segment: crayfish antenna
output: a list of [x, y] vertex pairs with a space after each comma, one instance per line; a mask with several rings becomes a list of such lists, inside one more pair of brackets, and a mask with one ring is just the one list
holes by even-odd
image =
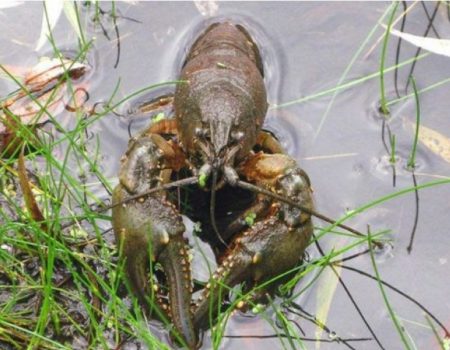
[[173, 188], [186, 186], [196, 184], [198, 183], [198, 177], [193, 176], [186, 178], [170, 182], [157, 187], [152, 188], [148, 191], [142, 192], [136, 194], [128, 197], [126, 199], [108, 206], [100, 208], [99, 212], [106, 211], [115, 207], [140, 198], [145, 197], [154, 193], [167, 190]]
[[228, 244], [225, 242], [220, 233], [217, 227], [216, 221], [215, 218], [215, 211], [216, 193], [217, 177], [218, 177], [217, 173], [217, 169], [214, 168], [212, 172], [212, 184], [211, 189], [210, 210], [210, 215], [211, 225], [219, 241], [227, 248], [228, 248]]
[[[319, 213], [312, 209], [306, 207], [278, 194], [266, 189], [242, 180], [238, 180], [233, 184], [237, 187], [265, 195], [285, 203], [296, 208], [297, 208], [310, 215], [318, 218], [326, 222], [344, 229], [358, 236], [367, 237], [366, 235], [356, 230], [349, 226], [339, 223], [335, 220]], [[384, 245], [380, 242], [375, 241], [372, 243], [381, 248]]]

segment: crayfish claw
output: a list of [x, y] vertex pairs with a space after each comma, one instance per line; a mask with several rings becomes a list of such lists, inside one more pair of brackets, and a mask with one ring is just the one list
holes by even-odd
[[[140, 197], [135, 200], [134, 194], [144, 192], [158, 185], [161, 177], [161, 164], [165, 161], [164, 154], [171, 153], [168, 149], [170, 145], [161, 136], [155, 137], [144, 133], [135, 140], [131, 144], [122, 163], [120, 174], [120, 181], [113, 193], [113, 226], [117, 243], [125, 260], [126, 273], [132, 290], [145, 310], [165, 322], [171, 322], [175, 325], [172, 334], [182, 344], [193, 350], [197, 345], [197, 334], [193, 326], [191, 310], [191, 279], [190, 270], [186, 270], [187, 248], [183, 236], [185, 229], [181, 216], [177, 209], [167, 198], [167, 194], [162, 191]], [[165, 277], [152, 276], [150, 280], [161, 278], [168, 288], [168, 294], [169, 304], [159, 304], [154, 289], [149, 287], [148, 278], [148, 272], [152, 273], [156, 263], [161, 264]]]

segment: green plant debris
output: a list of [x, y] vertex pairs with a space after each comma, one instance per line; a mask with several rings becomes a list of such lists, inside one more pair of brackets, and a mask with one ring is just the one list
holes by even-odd
[[202, 231], [202, 225], [200, 221], [199, 221], [195, 223], [193, 228], [193, 232], [196, 234], [200, 234]]
[[165, 116], [164, 112], [159, 112], [159, 113], [152, 117], [152, 121], [155, 123], [160, 121], [164, 119], [165, 119]]
[[205, 174], [200, 174], [198, 178], [199, 187], [202, 188], [204, 188], [206, 186], [206, 182], [208, 178], [209, 177]]
[[263, 304], [258, 303], [258, 304], [255, 305], [252, 309], [252, 313], [257, 314], [259, 314], [265, 310], [266, 306]]
[[246, 223], [249, 227], [253, 226], [256, 218], [256, 214], [252, 212], [251, 212], [247, 214], [244, 220], [245, 220]]

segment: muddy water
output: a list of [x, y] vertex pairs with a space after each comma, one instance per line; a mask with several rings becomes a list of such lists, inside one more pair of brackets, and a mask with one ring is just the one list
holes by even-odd
[[[392, 105], [387, 124], [396, 138], [397, 160], [394, 188], [392, 166], [382, 141], [383, 117], [378, 114], [379, 79], [375, 77], [338, 92], [317, 95], [344, 83], [351, 82], [379, 71], [381, 44], [374, 45], [383, 32], [379, 27], [348, 70], [350, 62], [388, 7], [389, 3], [305, 3], [237, 2], [205, 4], [168, 3], [118, 3], [117, 27], [120, 35], [120, 57], [116, 68], [118, 49], [113, 23], [106, 15], [101, 19], [110, 40], [90, 20], [93, 11], [83, 8], [82, 21], [87, 38], [96, 37], [89, 57], [93, 72], [89, 80], [90, 102], [105, 101], [116, 91], [115, 101], [155, 83], [176, 79], [183, 55], [196, 36], [214, 17], [231, 18], [246, 26], [262, 50], [270, 107], [265, 126], [277, 134], [290, 155], [296, 158], [309, 175], [313, 184], [317, 210], [334, 219], [385, 196], [413, 186], [412, 172], [405, 167], [414, 140], [415, 104], [412, 96]], [[391, 240], [391, 246], [376, 254], [380, 277], [416, 299], [450, 328], [450, 221], [449, 210], [450, 186], [443, 184], [418, 191], [418, 220], [414, 247], [410, 255], [407, 250], [417, 208], [415, 193], [409, 192], [379, 204], [345, 222], [364, 233], [370, 225], [371, 232], [390, 231], [384, 236]], [[332, 273], [326, 273], [295, 300], [306, 312], [312, 314], [325, 310], [331, 335], [324, 331], [320, 337], [328, 341], [335, 339], [373, 338], [342, 286], [336, 283]], [[38, 52], [33, 51], [40, 30], [42, 10], [41, 4], [35, 3], [2, 10], [0, 55], [2, 64], [34, 65], [39, 57], [51, 51], [51, 46], [46, 46]], [[91, 125], [90, 132], [100, 138], [101, 170], [113, 186], [117, 181], [118, 160], [125, 149], [130, 134], [148, 124], [148, 119], [127, 113], [137, 104], [130, 100], [116, 111], [123, 116], [107, 115]], [[401, 339], [392, 322], [377, 283], [367, 277], [342, 269], [340, 275], [363, 315], [385, 349], [402, 349]], [[223, 349], [254, 348], [290, 348], [288, 341], [266, 336], [284, 331], [258, 317], [250, 318], [237, 314], [228, 321], [225, 336]], [[438, 347], [420, 308], [400, 295], [386, 290], [391, 306], [417, 349]], [[440, 132], [450, 140], [450, 84], [445, 84], [420, 95], [421, 122], [423, 126]], [[450, 176], [449, 160], [419, 144], [415, 173], [418, 184], [424, 184]], [[414, 75], [420, 90], [450, 77], [450, 58], [430, 55], [416, 63]], [[65, 19], [61, 18], [55, 30], [57, 47], [76, 51], [76, 36]], [[427, 27], [426, 15], [420, 3], [407, 15], [406, 31], [421, 36]], [[328, 234], [320, 240], [320, 247], [327, 252], [351, 243], [354, 239], [343, 235]], [[300, 325], [304, 338], [315, 338], [316, 328], [312, 323], [288, 311], [287, 316], [294, 330]], [[442, 5], [433, 24], [442, 38], [450, 38], [450, 24]], [[345, 264], [374, 274], [370, 256], [366, 254]], [[407, 65], [399, 71], [398, 85], [402, 97], [411, 65]], [[397, 40], [390, 39], [385, 66], [394, 65]], [[379, 349], [380, 345], [373, 340], [347, 343], [358, 349]], [[402, 42], [400, 62], [413, 57], [417, 48]], [[390, 98], [394, 98], [393, 72], [386, 74], [386, 88]], [[320, 349], [347, 349], [346, 344], [322, 342]], [[335, 286], [335, 290], [329, 309], [320, 298]], [[315, 269], [295, 289], [301, 290], [319, 269]], [[11, 91], [12, 84], [1, 80], [1, 94]], [[312, 245], [309, 251], [311, 261], [320, 257], [319, 251]], [[108, 195], [102, 186], [93, 191], [107, 201]], [[151, 97], [173, 89], [167, 86], [142, 98]], [[319, 348], [317, 343], [305, 340], [303, 347], [307, 349]], [[364, 245], [345, 253], [349, 256], [364, 249]], [[325, 223], [315, 220], [318, 234]], [[204, 349], [211, 347], [209, 336], [205, 337]], [[429, 13], [433, 11], [434, 3], [427, 3]], [[100, 4], [108, 12], [108, 4]], [[70, 119], [62, 122], [69, 127]], [[268, 317], [275, 318], [269, 309]]]

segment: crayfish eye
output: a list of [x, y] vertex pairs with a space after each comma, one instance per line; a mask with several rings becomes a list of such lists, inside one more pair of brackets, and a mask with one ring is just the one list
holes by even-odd
[[198, 127], [198, 128], [195, 129], [195, 135], [199, 138], [204, 140], [208, 140], [210, 135], [210, 133], [208, 129]]
[[231, 139], [234, 141], [238, 142], [242, 140], [244, 136], [244, 133], [241, 131], [233, 131], [231, 134]]
[[195, 136], [199, 137], [203, 137], [204, 135], [204, 129], [198, 127], [196, 128], [195, 129]]

